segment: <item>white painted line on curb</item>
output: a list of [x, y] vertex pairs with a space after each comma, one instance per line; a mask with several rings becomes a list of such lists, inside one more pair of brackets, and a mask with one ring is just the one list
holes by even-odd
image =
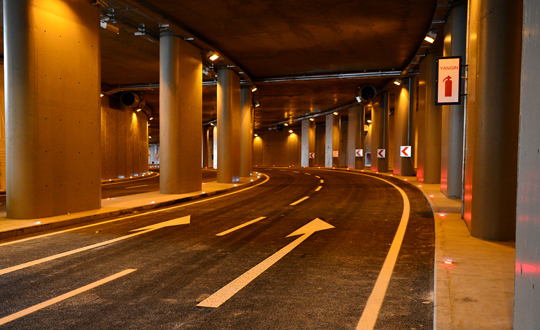
[[106, 283], [114, 280], [129, 274], [137, 270], [135, 269], [128, 269], [108, 277], [77, 289], [64, 294], [46, 301], [23, 310], [13, 314], [7, 316], [0, 319], [0, 325], [2, 325], [27, 315], [62, 301], [84, 292], [90, 290]]
[[215, 235], [218, 236], [223, 236], [237, 230], [242, 228], [259, 221], [266, 218], [267, 217], [260, 217], [250, 221], [243, 224], [230, 229], [217, 234]]
[[296, 205], [300, 203], [309, 198], [309, 196], [305, 196], [307, 197], [304, 197], [299, 200], [295, 202], [290, 204], [292, 206]]
[[139, 185], [137, 186], [132, 186], [124, 188], [126, 189], [132, 189], [136, 188], [145, 187], [149, 185]]

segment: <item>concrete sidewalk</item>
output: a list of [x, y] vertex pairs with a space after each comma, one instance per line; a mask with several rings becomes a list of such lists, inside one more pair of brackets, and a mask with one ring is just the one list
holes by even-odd
[[235, 191], [261, 182], [265, 179], [264, 175], [259, 178], [255, 173], [252, 177], [247, 178], [243, 178], [237, 183], [232, 184], [220, 183], [213, 181], [207, 182], [203, 184], [203, 190], [195, 192], [183, 194], [160, 194], [158, 191], [112, 198], [102, 199], [101, 208], [99, 209], [51, 217], [35, 219], [7, 219], [5, 213], [0, 214], [0, 239], [10, 238], [18, 236], [91, 221], [163, 207], [190, 201], [204, 197]]

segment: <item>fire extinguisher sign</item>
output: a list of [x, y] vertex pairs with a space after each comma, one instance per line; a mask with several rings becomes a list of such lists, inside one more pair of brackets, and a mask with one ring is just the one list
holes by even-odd
[[436, 92], [436, 105], [443, 105], [460, 104], [461, 100], [460, 96], [461, 86], [460, 71], [461, 73], [461, 57], [443, 57], [437, 59], [437, 63], [438, 71], [436, 85], [437, 85]]

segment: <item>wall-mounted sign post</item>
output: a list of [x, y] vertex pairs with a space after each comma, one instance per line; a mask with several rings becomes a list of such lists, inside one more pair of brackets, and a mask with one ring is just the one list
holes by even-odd
[[442, 105], [461, 104], [461, 99], [460, 95], [461, 87], [461, 81], [460, 77], [461, 67], [461, 57], [445, 57], [437, 59], [437, 66], [438, 70], [436, 84], [437, 85], [436, 92], [436, 99], [435, 101], [436, 105]]

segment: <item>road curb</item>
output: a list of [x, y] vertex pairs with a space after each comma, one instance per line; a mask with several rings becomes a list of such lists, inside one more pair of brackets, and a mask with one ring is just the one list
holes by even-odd
[[168, 207], [207, 197], [213, 196], [246, 188], [258, 183], [263, 180], [263, 178], [259, 178], [253, 181], [244, 183], [237, 186], [191, 196], [184, 197], [167, 201], [144, 205], [108, 212], [71, 219], [61, 220], [54, 222], [33, 225], [4, 231], [0, 232], [0, 239], [5, 239], [49, 230], [103, 219], [107, 218], [132, 214], [160, 208]]

